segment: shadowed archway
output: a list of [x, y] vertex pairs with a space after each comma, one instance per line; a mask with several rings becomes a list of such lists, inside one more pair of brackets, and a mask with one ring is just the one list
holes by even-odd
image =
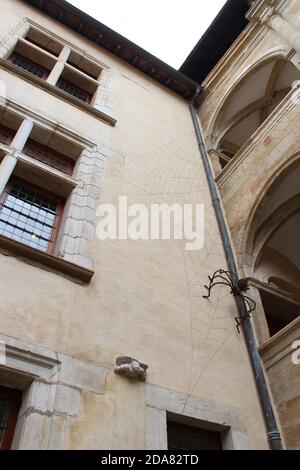
[[215, 124], [214, 137], [216, 141], [216, 150], [223, 169], [234, 156], [245, 144], [254, 133], [263, 123], [290, 91], [294, 82], [300, 79], [300, 70], [284, 56], [277, 56], [266, 60], [248, 72], [246, 76], [242, 78], [229, 95], [222, 107]]

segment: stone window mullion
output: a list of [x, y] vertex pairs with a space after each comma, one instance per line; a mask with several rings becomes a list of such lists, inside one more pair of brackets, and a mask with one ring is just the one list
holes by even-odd
[[[30, 135], [33, 128], [33, 120], [25, 119], [20, 126], [10, 146], [13, 150], [22, 151]], [[2, 194], [15, 168], [17, 161], [16, 157], [12, 154], [7, 154], [3, 159], [0, 165], [0, 195]]]
[[66, 46], [64, 46], [60, 54], [56, 63], [48, 77], [47, 80], [48, 83], [54, 86], [56, 85], [63, 71], [71, 52], [70, 48]]

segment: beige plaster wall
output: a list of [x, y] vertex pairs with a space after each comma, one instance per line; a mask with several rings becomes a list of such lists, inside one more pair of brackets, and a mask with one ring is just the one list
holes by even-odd
[[0, 68], [0, 79], [6, 82], [8, 97], [71, 129], [76, 133], [112, 150], [106, 161], [106, 174], [99, 202], [117, 202], [119, 195], [127, 195], [130, 202], [140, 202], [148, 205], [153, 202], [205, 203], [205, 246], [200, 252], [186, 252], [182, 243], [173, 241], [100, 241], [95, 237], [88, 245], [88, 254], [94, 260], [95, 275], [89, 286], [81, 286], [58, 275], [33, 266], [9, 256], [0, 255], [0, 297], [1, 333], [27, 341], [89, 361], [94, 361], [110, 369], [104, 395], [82, 392], [79, 415], [67, 418], [64, 446], [68, 448], [145, 448], [146, 442], [144, 385], [129, 382], [111, 372], [115, 358], [121, 354], [136, 357], [149, 365], [148, 383], [184, 394], [187, 402], [182, 404], [183, 415], [190, 398], [213, 401], [225, 407], [237, 406], [252, 448], [267, 448], [266, 437], [254, 381], [242, 335], [238, 335], [235, 326], [236, 309], [228, 290], [216, 289], [209, 301], [202, 298], [207, 276], [226, 264], [203, 169], [201, 165], [187, 102], [78, 35], [16, 0], [2, 1], [0, 23], [2, 32], [21, 21], [24, 16], [33, 17], [36, 22], [85, 50], [111, 67], [113, 72], [113, 87], [118, 123], [113, 128]]

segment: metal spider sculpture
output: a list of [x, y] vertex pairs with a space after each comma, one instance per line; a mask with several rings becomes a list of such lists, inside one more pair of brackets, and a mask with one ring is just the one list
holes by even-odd
[[249, 289], [243, 280], [239, 280], [233, 272], [220, 269], [215, 272], [212, 276], [208, 276], [209, 280], [209, 286], [203, 286], [208, 290], [208, 294], [202, 297], [207, 299], [211, 296], [211, 291], [215, 286], [219, 285], [223, 285], [227, 286], [231, 289], [230, 292], [233, 296], [241, 298], [246, 306], [247, 314], [244, 318], [236, 317], [235, 319], [237, 326], [238, 333], [240, 333], [240, 327], [248, 317], [250, 320], [251, 314], [256, 310], [256, 302], [244, 294]]

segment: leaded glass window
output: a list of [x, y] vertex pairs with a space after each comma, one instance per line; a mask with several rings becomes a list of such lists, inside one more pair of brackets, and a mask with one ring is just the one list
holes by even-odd
[[46, 164], [67, 174], [72, 175], [74, 167], [74, 162], [62, 155], [61, 155], [54, 151], [46, 147], [31, 140], [29, 140], [25, 146], [23, 150], [24, 153], [41, 162]]
[[0, 207], [0, 234], [45, 252], [53, 252], [55, 238], [54, 235], [57, 230], [58, 221], [61, 211], [60, 202], [55, 198], [50, 197], [37, 190], [33, 189], [25, 183], [14, 182], [6, 191], [3, 201]]
[[75, 85], [64, 79], [60, 78], [58, 81], [56, 86], [71, 95], [77, 98], [82, 101], [87, 102], [91, 101], [90, 100], [90, 95]]
[[16, 55], [12, 59], [12, 63], [18, 67], [40, 78], [42, 78], [47, 74], [47, 70], [40, 66], [21, 56]]

